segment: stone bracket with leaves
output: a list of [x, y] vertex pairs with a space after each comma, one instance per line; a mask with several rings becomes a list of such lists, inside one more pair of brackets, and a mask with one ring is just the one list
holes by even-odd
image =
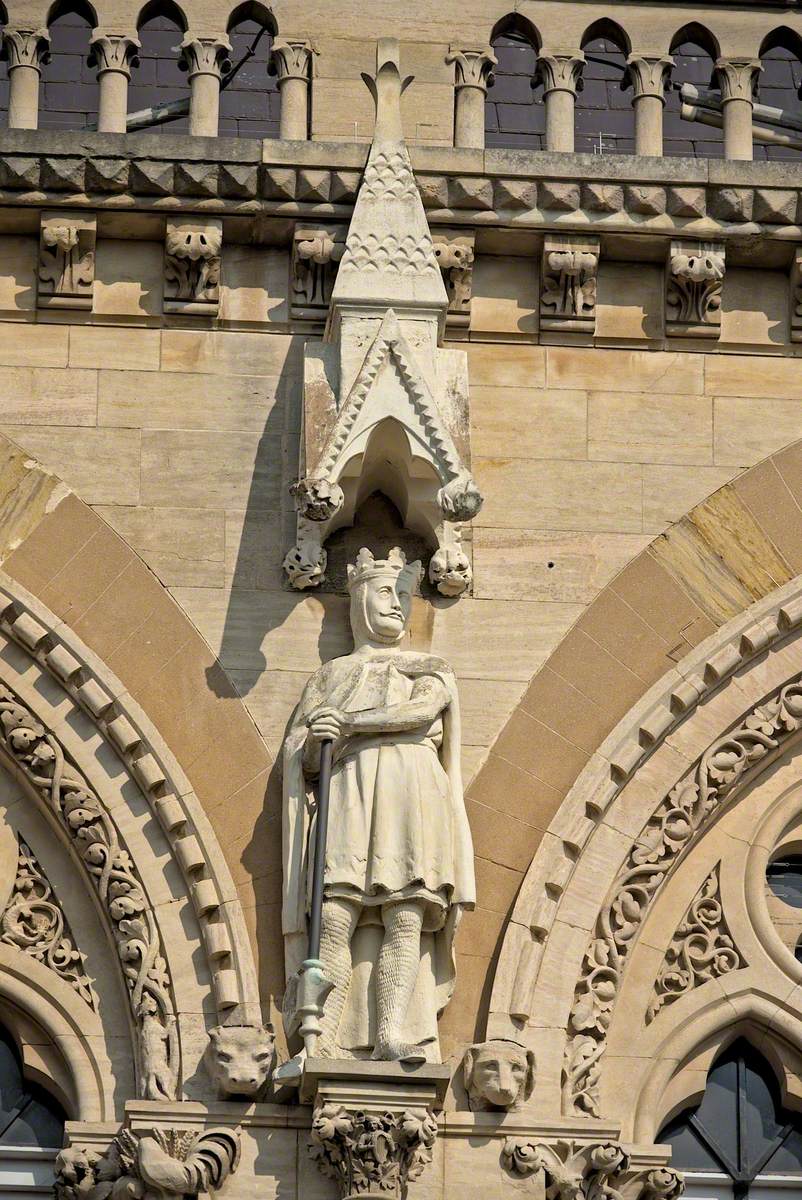
[[790, 337], [792, 342], [802, 341], [802, 247], [797, 246], [794, 250], [790, 271], [789, 285], [790, 289]]
[[686, 336], [719, 337], [721, 324], [721, 302], [726, 264], [724, 243], [718, 242], [699, 242], [672, 240], [669, 246], [665, 275], [666, 333], [670, 336]]
[[512, 1176], [537, 1177], [544, 1200], [678, 1200], [684, 1190], [684, 1183], [679, 1173], [662, 1164], [640, 1163], [617, 1142], [585, 1141], [567, 1138], [546, 1141], [524, 1136], [510, 1136], [505, 1139], [501, 1154], [502, 1164]]
[[219, 306], [222, 241], [222, 222], [216, 219], [167, 221], [165, 237], [164, 279], [164, 312], [190, 315], [217, 316]]
[[326, 1103], [315, 1108], [310, 1139], [310, 1153], [324, 1175], [337, 1181], [343, 1199], [365, 1195], [382, 1195], [391, 1200], [403, 1200], [408, 1182], [418, 1178], [431, 1160], [438, 1129], [436, 1118], [429, 1107], [412, 1107], [399, 1111], [374, 1112], [358, 1110], [334, 1103]]
[[594, 237], [548, 235], [544, 238], [541, 274], [540, 303], [540, 327], [547, 330], [595, 333], [597, 277], [600, 256], [600, 238]]
[[319, 226], [297, 225], [293, 234], [291, 257], [290, 298], [290, 315], [295, 320], [325, 322], [338, 267], [345, 248], [346, 225]]
[[470, 326], [474, 263], [475, 257], [475, 232], [455, 229], [438, 229], [433, 238], [434, 252], [442, 274], [448, 297], [448, 307], [446, 315], [446, 325], [449, 330], [466, 329]]
[[96, 218], [94, 214], [62, 212], [42, 212], [40, 222], [40, 234], [37, 279], [37, 307], [92, 310], [95, 275]]

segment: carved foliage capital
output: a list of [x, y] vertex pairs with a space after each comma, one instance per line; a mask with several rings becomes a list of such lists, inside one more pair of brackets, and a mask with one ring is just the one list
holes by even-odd
[[180, 54], [178, 65], [181, 70], [185, 70], [190, 81], [197, 75], [205, 74], [213, 76], [219, 80], [231, 70], [231, 58], [232, 48], [228, 38], [222, 35], [211, 37], [198, 37], [188, 32], [180, 44]]
[[632, 86], [635, 100], [648, 96], [656, 97], [665, 103], [665, 93], [669, 83], [671, 71], [674, 65], [674, 59], [665, 55], [652, 55], [636, 52], [632, 52], [627, 59], [627, 70], [621, 86]]
[[90, 53], [87, 61], [89, 66], [96, 66], [99, 76], [110, 71], [123, 74], [130, 79], [131, 68], [139, 65], [138, 53], [142, 45], [136, 36], [127, 34], [107, 34], [95, 29], [90, 46]]
[[222, 221], [213, 219], [205, 222], [178, 221], [168, 223], [165, 240], [165, 279], [164, 306], [166, 312], [197, 313], [201, 315], [215, 315], [218, 308], [222, 242]]
[[621, 1200], [678, 1200], [684, 1190], [684, 1182], [678, 1172], [666, 1167], [639, 1166], [633, 1163], [628, 1153], [616, 1142], [583, 1142], [566, 1138], [547, 1142], [523, 1137], [507, 1137], [501, 1152], [502, 1165], [514, 1176], [541, 1176], [546, 1196], [555, 1200], [602, 1200], [611, 1196]]
[[670, 244], [666, 272], [666, 328], [669, 335], [685, 335], [718, 336], [721, 321], [720, 308], [726, 264], [724, 243], [674, 241]]
[[377, 1193], [386, 1194], [389, 1200], [399, 1200], [405, 1195], [407, 1182], [417, 1179], [431, 1159], [438, 1130], [437, 1122], [430, 1108], [412, 1108], [399, 1112], [388, 1111], [380, 1114], [353, 1110], [334, 1103], [325, 1103], [315, 1109], [309, 1146], [311, 1155], [324, 1175], [338, 1181], [342, 1197]]
[[585, 63], [585, 55], [580, 51], [558, 52], [542, 50], [538, 56], [537, 67], [537, 74], [544, 86], [544, 96], [553, 91], [566, 91], [574, 95], [582, 88], [582, 74]]
[[273, 42], [269, 70], [270, 74], [275, 75], [280, 86], [285, 80], [294, 78], [308, 80], [311, 75], [314, 57], [318, 52], [311, 42], [305, 39], [275, 39]]
[[743, 100], [752, 103], [757, 86], [758, 77], [763, 68], [759, 59], [743, 58], [719, 58], [715, 65], [715, 75], [720, 89], [723, 102], [734, 100]]
[[38, 271], [37, 278], [37, 306], [42, 307], [55, 307], [81, 309], [92, 309], [95, 271], [96, 219], [93, 215], [62, 213], [43, 213], [41, 217]]
[[9, 72], [20, 66], [32, 67], [39, 70], [50, 61], [50, 37], [47, 28], [20, 28], [6, 27], [2, 35], [2, 57], [7, 61]]
[[543, 328], [592, 331], [595, 326], [597, 276], [600, 253], [599, 238], [563, 237], [547, 236], [544, 240], [541, 282], [540, 309], [540, 323]]
[[455, 64], [455, 87], [459, 89], [466, 87], [478, 88], [484, 92], [494, 83], [493, 70], [498, 60], [490, 47], [467, 49], [456, 49], [452, 47], [445, 61]]

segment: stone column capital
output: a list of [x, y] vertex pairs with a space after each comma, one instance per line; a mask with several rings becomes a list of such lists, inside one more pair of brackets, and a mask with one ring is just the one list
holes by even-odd
[[585, 57], [581, 50], [563, 51], [542, 50], [538, 56], [537, 65], [537, 76], [544, 85], [544, 97], [552, 92], [566, 92], [574, 96], [582, 89], [582, 73], [585, 63]]
[[131, 68], [139, 65], [138, 51], [142, 48], [139, 39], [133, 34], [110, 34], [95, 28], [93, 32], [87, 64], [97, 68], [98, 76], [110, 71], [125, 75], [130, 80]]
[[733, 100], [742, 100], [753, 104], [759, 74], [763, 69], [759, 59], [749, 58], [722, 58], [716, 59], [715, 74], [721, 93], [723, 103]]
[[665, 104], [665, 92], [670, 79], [670, 73], [674, 65], [674, 59], [668, 55], [652, 54], [634, 51], [627, 57], [627, 69], [621, 86], [632, 86], [635, 100], [648, 96], [657, 97]]
[[301, 79], [307, 83], [311, 75], [314, 58], [318, 51], [309, 40], [300, 38], [274, 39], [268, 69], [270, 74], [275, 76], [280, 87], [287, 79]]
[[228, 39], [223, 35], [207, 37], [197, 37], [189, 30], [180, 44], [179, 68], [186, 71], [190, 82], [197, 76], [206, 75], [211, 76], [219, 81], [231, 68], [231, 58], [232, 48]]
[[50, 37], [47, 28], [6, 27], [2, 35], [2, 56], [7, 61], [9, 72], [21, 66], [34, 68], [38, 71], [50, 61]]
[[455, 87], [458, 91], [463, 88], [476, 88], [485, 93], [494, 81], [493, 69], [497, 64], [497, 58], [490, 47], [458, 49], [452, 46], [445, 60], [455, 65]]

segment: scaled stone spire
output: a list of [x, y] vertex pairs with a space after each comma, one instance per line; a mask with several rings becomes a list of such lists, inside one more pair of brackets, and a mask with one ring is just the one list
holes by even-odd
[[357, 199], [331, 301], [333, 310], [342, 306], [393, 307], [398, 310], [423, 309], [445, 314], [448, 300], [402, 131], [400, 98], [411, 77], [401, 81], [398, 65], [398, 43], [393, 39], [379, 40], [376, 77], [363, 75], [376, 103], [376, 118], [373, 142]]

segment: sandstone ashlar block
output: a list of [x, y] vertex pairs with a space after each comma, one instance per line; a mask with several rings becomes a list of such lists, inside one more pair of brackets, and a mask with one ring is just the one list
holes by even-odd
[[40, 221], [39, 257], [37, 275], [37, 307], [47, 307], [92, 310], [95, 270], [96, 222], [94, 214], [54, 212], [43, 212]]
[[297, 225], [293, 236], [290, 276], [291, 318], [298, 320], [325, 321], [338, 266], [345, 249], [346, 227], [342, 225], [330, 226], [317, 226]]
[[802, 341], [802, 247], [795, 247], [790, 274], [790, 294], [789, 301], [790, 323], [790, 339], [794, 342]]
[[726, 265], [724, 244], [717, 242], [699, 242], [671, 240], [666, 265], [666, 332], [668, 336], [695, 336], [716, 338], [720, 335], [722, 290]]
[[540, 325], [542, 329], [581, 332], [593, 334], [595, 330], [597, 277], [600, 254], [600, 241], [597, 237], [563, 236], [547, 235], [544, 240], [541, 276], [540, 309]]
[[222, 220], [213, 219], [198, 221], [169, 221], [166, 225], [164, 271], [164, 312], [190, 315], [217, 316], [219, 304], [222, 237]]

